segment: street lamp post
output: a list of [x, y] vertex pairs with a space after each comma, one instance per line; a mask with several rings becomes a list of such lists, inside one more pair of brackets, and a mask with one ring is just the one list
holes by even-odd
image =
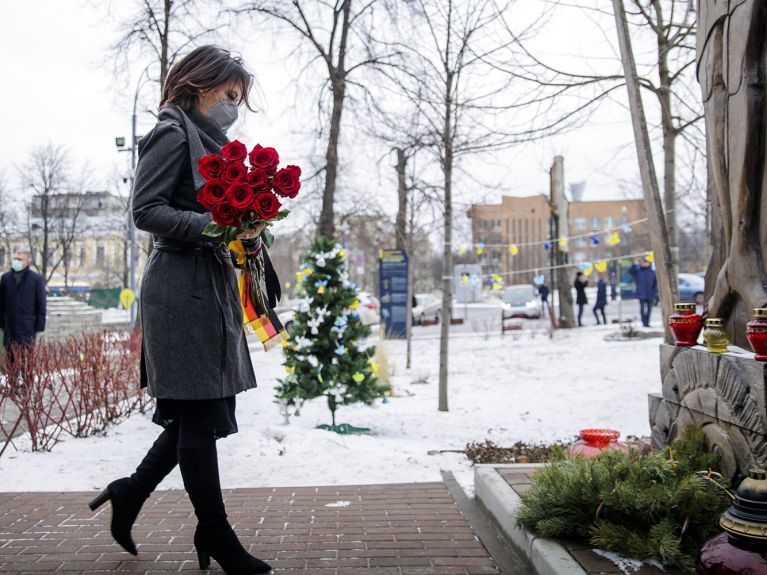
[[[132, 117], [130, 148], [124, 148], [124, 138], [115, 138], [118, 151], [129, 151], [131, 155], [131, 165], [129, 177], [129, 200], [126, 218], [129, 252], [129, 263], [128, 286], [135, 295], [137, 288], [136, 279], [138, 264], [138, 249], [136, 235], [136, 228], [134, 224], [132, 215], [133, 209], [133, 196], [137, 157], [137, 106], [139, 94], [149, 67], [148, 65], [142, 72], [139, 78], [134, 96]], [[137, 304], [135, 300], [130, 307], [130, 329], [135, 328]]]

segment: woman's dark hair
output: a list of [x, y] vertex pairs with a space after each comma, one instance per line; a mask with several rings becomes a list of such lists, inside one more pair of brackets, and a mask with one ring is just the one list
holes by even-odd
[[169, 105], [177, 105], [185, 111], [195, 108], [201, 93], [214, 89], [222, 85], [234, 82], [240, 86], [240, 100], [238, 104], [245, 102], [246, 106], [251, 109], [248, 97], [253, 81], [253, 76], [245, 69], [241, 58], [232, 55], [229, 51], [213, 45], [206, 45], [195, 49], [172, 66], [165, 80], [160, 108]]

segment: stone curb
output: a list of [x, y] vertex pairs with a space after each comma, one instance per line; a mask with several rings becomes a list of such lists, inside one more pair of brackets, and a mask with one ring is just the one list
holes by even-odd
[[516, 525], [515, 512], [521, 503], [521, 499], [497, 471], [498, 466], [518, 469], [525, 468], [538, 468], [543, 464], [519, 464], [511, 465], [481, 464], [475, 466], [475, 488], [476, 496], [500, 526], [513, 545], [529, 562], [537, 575], [588, 575], [585, 571], [563, 546], [554, 540], [535, 536], [527, 530]]

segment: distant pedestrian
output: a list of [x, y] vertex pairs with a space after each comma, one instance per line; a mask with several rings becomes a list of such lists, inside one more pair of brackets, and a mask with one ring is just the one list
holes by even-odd
[[611, 301], [615, 301], [617, 298], [617, 273], [614, 271], [610, 271], [610, 297]]
[[640, 303], [640, 311], [643, 327], [650, 327], [650, 319], [652, 307], [657, 293], [657, 281], [655, 271], [651, 268], [650, 263], [647, 259], [637, 258], [629, 271], [634, 279], [635, 285], [635, 294]]
[[596, 301], [593, 310], [598, 326], [600, 323], [599, 313], [601, 312], [603, 322], [606, 326], [607, 323], [605, 311], [605, 307], [607, 304], [607, 283], [602, 275], [600, 274], [598, 279]]
[[538, 288], [538, 292], [540, 296], [541, 300], [542, 310], [542, 317], [548, 308], [550, 313], [549, 303], [548, 299], [550, 292], [550, 288], [543, 282]]
[[17, 391], [19, 384], [24, 385], [23, 377], [24, 365], [32, 355], [37, 335], [45, 330], [46, 320], [46, 299], [45, 282], [43, 276], [29, 269], [29, 257], [26, 251], [16, 251], [11, 264], [11, 270], [0, 277], [0, 327], [3, 331], [3, 346], [7, 355], [7, 360], [9, 368], [8, 381], [11, 394]]
[[574, 286], [576, 291], [576, 302], [578, 306], [578, 326], [582, 328], [582, 318], [584, 306], [588, 304], [588, 300], [585, 289], [588, 284], [588, 279], [586, 279], [582, 271], [578, 271], [574, 282]]

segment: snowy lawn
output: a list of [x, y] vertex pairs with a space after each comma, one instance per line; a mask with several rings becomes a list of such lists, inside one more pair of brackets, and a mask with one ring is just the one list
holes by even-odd
[[[534, 337], [524, 332], [517, 338], [455, 330], [450, 342], [449, 412], [437, 411], [438, 352], [439, 342], [437, 328], [416, 328], [413, 346], [413, 369], [405, 370], [405, 341], [386, 341], [385, 346], [393, 372], [394, 397], [371, 406], [341, 407], [336, 421], [372, 428], [369, 435], [345, 436], [314, 428], [331, 420], [324, 398], [305, 405], [300, 416], [285, 425], [272, 396], [275, 379], [283, 375], [281, 350], [252, 353], [260, 387], [238, 396], [239, 433], [219, 442], [222, 483], [225, 488], [431, 481], [440, 481], [440, 469], [453, 471], [466, 490], [473, 492], [472, 468], [463, 454], [428, 455], [429, 450], [462, 449], [468, 442], [489, 439], [502, 446], [521, 440], [534, 442], [571, 439], [583, 427], [612, 427], [625, 434], [648, 435], [647, 393], [660, 390], [658, 338], [622, 342], [605, 341], [604, 337], [618, 329], [610, 325], [555, 332], [553, 341], [540, 333]], [[65, 440], [48, 453], [30, 453], [23, 437], [0, 458], [0, 491], [96, 490], [104, 487], [111, 480], [131, 473], [160, 430], [147, 416], [136, 415], [109, 430], [106, 436]], [[177, 469], [163, 483], [161, 488], [183, 488]]]

